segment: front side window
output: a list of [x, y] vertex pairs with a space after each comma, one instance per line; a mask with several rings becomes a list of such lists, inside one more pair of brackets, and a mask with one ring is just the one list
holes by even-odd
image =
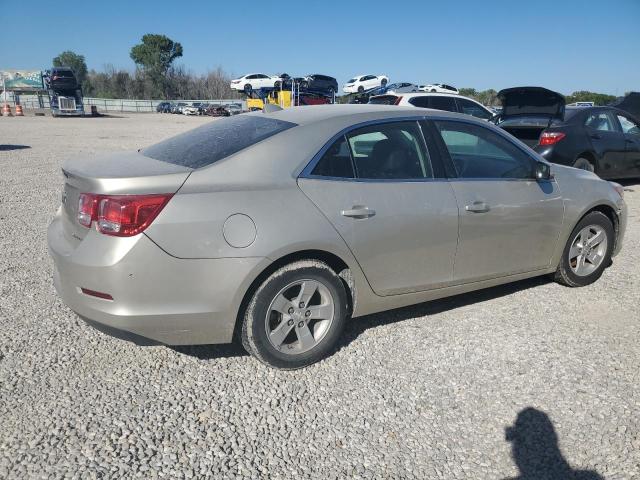
[[457, 108], [454, 99], [455, 98], [443, 96], [430, 96], [429, 99], [429, 108], [446, 111], [453, 112], [457, 112]]
[[433, 178], [431, 165], [426, 152], [419, 127], [416, 122], [398, 122], [396, 123], [388, 123], [366, 127], [350, 132], [347, 136], [356, 171], [358, 178], [367, 179], [408, 179]]
[[436, 121], [435, 124], [446, 146], [459, 178], [510, 179], [534, 179], [534, 161], [520, 149], [499, 134], [480, 126], [454, 121]]
[[625, 134], [640, 135], [640, 127], [635, 122], [624, 116], [618, 114], [617, 117], [619, 121], [623, 131]]
[[146, 148], [141, 151], [143, 155], [158, 160], [195, 169], [210, 165], [252, 145], [295, 126], [296, 124], [271, 118], [252, 115], [238, 115], [210, 123], [178, 135]]
[[593, 113], [587, 116], [587, 118], [585, 122], [585, 126], [591, 129], [599, 131], [606, 131], [611, 132], [615, 131], [614, 124], [612, 119], [608, 112], [598, 112], [597, 113]]
[[472, 101], [462, 98], [457, 99], [462, 113], [483, 119], [488, 119], [493, 116], [487, 111], [479, 105]]

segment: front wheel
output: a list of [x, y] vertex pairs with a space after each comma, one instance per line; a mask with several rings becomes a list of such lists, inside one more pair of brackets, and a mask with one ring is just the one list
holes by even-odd
[[574, 287], [586, 286], [598, 280], [607, 266], [611, 264], [611, 254], [614, 246], [615, 236], [614, 230], [611, 220], [605, 215], [597, 210], [586, 215], [574, 228], [564, 249], [560, 263], [554, 277], [556, 281], [567, 286]]
[[382, 79], [381, 84], [382, 87], [386, 87], [386, 86], [388, 82], [386, 79]]
[[279, 369], [296, 369], [312, 364], [326, 357], [334, 348], [343, 330], [347, 316], [347, 294], [341, 278], [325, 263], [314, 260], [302, 260], [283, 267], [271, 274], [255, 291], [245, 311], [242, 327], [242, 342], [245, 349], [263, 363]]

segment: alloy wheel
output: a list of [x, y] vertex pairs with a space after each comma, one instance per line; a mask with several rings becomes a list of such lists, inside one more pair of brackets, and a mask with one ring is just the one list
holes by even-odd
[[590, 225], [580, 230], [572, 242], [569, 251], [569, 265], [574, 274], [582, 277], [587, 276], [594, 272], [602, 263], [606, 255], [608, 242], [605, 230], [600, 225]]
[[308, 279], [294, 281], [281, 289], [271, 302], [265, 320], [265, 327], [270, 344], [279, 352], [292, 355], [303, 353], [312, 349], [322, 340], [329, 330], [334, 319], [334, 300], [328, 288], [320, 281]]

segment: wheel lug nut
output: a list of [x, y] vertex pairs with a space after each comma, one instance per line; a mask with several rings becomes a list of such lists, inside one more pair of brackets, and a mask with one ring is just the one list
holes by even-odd
[[288, 325], [291, 326], [292, 326], [294, 322], [291, 318], [288, 322]]
[[299, 304], [299, 308], [304, 308], [305, 305], [304, 302], [300, 302]]
[[288, 313], [291, 314], [294, 312], [294, 308], [292, 307], [291, 306], [288, 310]]
[[305, 317], [310, 317], [311, 315], [311, 311], [307, 310], [305, 313]]
[[298, 327], [301, 328], [304, 326], [304, 322], [300, 321], [298, 324]]

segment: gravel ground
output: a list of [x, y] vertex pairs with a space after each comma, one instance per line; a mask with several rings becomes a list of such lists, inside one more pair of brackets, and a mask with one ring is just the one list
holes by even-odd
[[46, 227], [59, 203], [61, 183], [60, 166], [67, 155], [136, 148], [209, 121], [172, 115], [126, 115], [118, 118], [60, 119], [30, 117], [0, 120], [0, 478], [311, 478], [401, 478], [492, 479], [521, 476], [530, 479], [567, 478], [573, 470], [589, 470], [609, 479], [640, 478], [640, 184], [628, 183], [629, 226], [622, 253], [594, 286], [574, 290], [537, 279], [351, 321], [339, 351], [324, 362], [296, 372], [281, 372], [266, 368], [234, 345], [190, 348], [140, 347], [106, 336], [83, 323], [57, 298], [51, 282], [52, 266], [46, 250]]

